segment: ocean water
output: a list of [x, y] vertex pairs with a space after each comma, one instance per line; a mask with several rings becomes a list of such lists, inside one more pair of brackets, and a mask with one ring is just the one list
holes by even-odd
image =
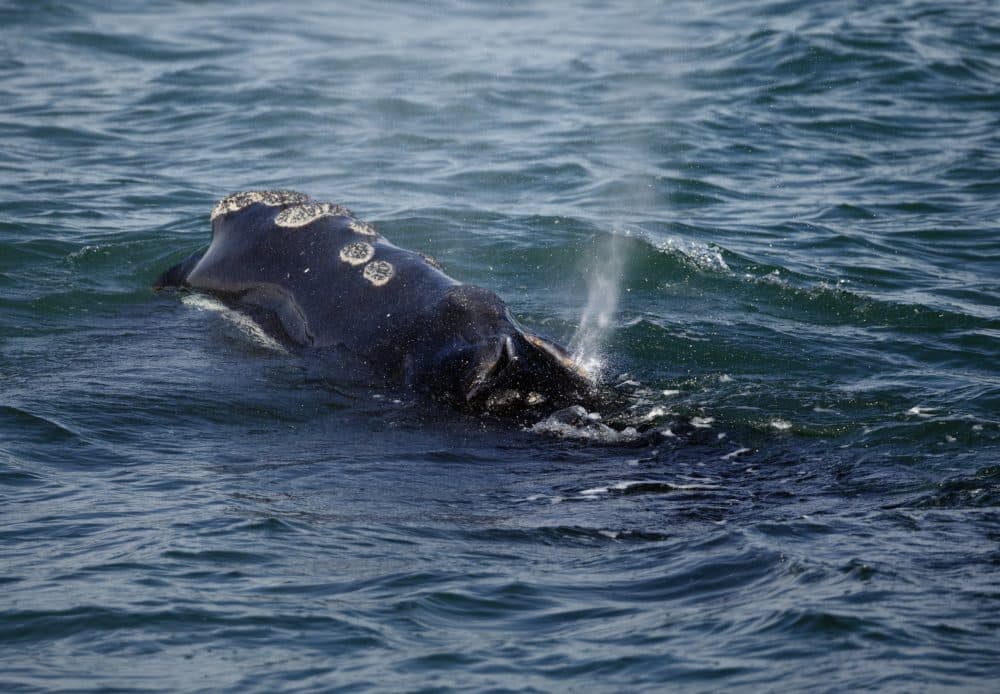
[[[4, 692], [45, 690], [188, 691], [658, 691], [997, 691], [1000, 655], [1000, 6], [991, 2], [512, 2], [242, 3], [7, 0], [0, 7], [0, 687]], [[253, 187], [289, 187], [347, 205], [399, 245], [433, 254], [453, 277], [497, 290], [524, 324], [588, 353], [623, 404], [599, 415], [612, 426], [506, 425], [338, 381], [307, 355], [286, 353], [204, 298], [153, 294], [156, 274], [209, 241], [208, 211], [223, 194]]]

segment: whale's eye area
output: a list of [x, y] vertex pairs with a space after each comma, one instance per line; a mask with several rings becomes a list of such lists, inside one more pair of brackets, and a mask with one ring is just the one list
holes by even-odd
[[287, 228], [298, 228], [303, 227], [323, 217], [332, 216], [332, 206], [320, 203], [305, 203], [296, 205], [286, 208], [279, 212], [275, 219], [275, 224], [280, 227]]
[[367, 236], [376, 236], [377, 232], [373, 225], [359, 220], [351, 220], [348, 225], [351, 230], [355, 233]]
[[365, 264], [373, 258], [374, 254], [374, 249], [370, 244], [363, 242], [353, 242], [343, 247], [339, 254], [340, 259], [348, 264], [356, 266]]
[[269, 206], [283, 206], [304, 203], [308, 201], [308, 195], [292, 190], [254, 190], [234, 193], [225, 197], [216, 204], [211, 213], [210, 218], [213, 221], [221, 215], [239, 211], [255, 203], [262, 203]]
[[379, 260], [367, 263], [363, 271], [363, 277], [375, 286], [384, 286], [392, 279], [395, 274], [395, 268], [388, 262]]

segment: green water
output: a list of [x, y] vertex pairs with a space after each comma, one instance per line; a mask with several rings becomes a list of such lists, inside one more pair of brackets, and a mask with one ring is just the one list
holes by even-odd
[[[0, 7], [0, 678], [2, 690], [389, 690], [992, 691], [1000, 674], [1000, 514], [1000, 12], [989, 2], [548, 3], [201, 3], [165, 0], [148, 4], [9, 2]], [[608, 309], [609, 327], [591, 343], [623, 405], [601, 416], [637, 427], [640, 436], [596, 439], [579, 429], [509, 427], [338, 381], [318, 360], [274, 350], [224, 313], [149, 290], [160, 271], [208, 243], [211, 206], [231, 190], [286, 186], [347, 205], [398, 245], [433, 254], [452, 277], [496, 290], [524, 324], [563, 343], [572, 342], [592, 300]]]

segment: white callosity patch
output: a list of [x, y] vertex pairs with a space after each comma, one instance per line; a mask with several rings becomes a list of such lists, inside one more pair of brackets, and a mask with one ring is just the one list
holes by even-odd
[[261, 195], [260, 191], [244, 191], [231, 194], [225, 197], [216, 204], [211, 213], [210, 218], [213, 222], [218, 217], [224, 214], [241, 210], [257, 202], [261, 202]]
[[368, 263], [365, 267], [363, 273], [364, 278], [376, 286], [382, 286], [388, 283], [392, 279], [395, 274], [395, 269], [391, 263], [379, 260]]
[[275, 222], [277, 226], [288, 228], [296, 228], [303, 227], [323, 217], [332, 216], [328, 210], [329, 204], [313, 203], [306, 203], [292, 206], [282, 210], [275, 218]]
[[367, 236], [377, 236], [377, 231], [371, 224], [358, 220], [352, 220], [349, 224], [349, 228], [355, 233]]
[[341, 260], [352, 265], [362, 265], [370, 261], [374, 255], [374, 249], [370, 244], [363, 242], [353, 242], [343, 247], [340, 252], [339, 256]]
[[289, 190], [269, 190], [265, 191], [261, 191], [261, 198], [260, 202], [269, 206], [285, 206], [295, 204], [300, 204], [308, 201], [308, 196], [297, 191]]
[[546, 397], [539, 393], [532, 391], [526, 395], [525, 401], [528, 405], [532, 406], [540, 404], [546, 402]]
[[370, 235], [375, 235], [374, 229], [363, 223], [356, 221], [352, 212], [343, 206], [326, 202], [314, 202], [305, 194], [291, 190], [253, 190], [234, 193], [225, 197], [216, 204], [211, 213], [212, 221], [222, 215], [242, 210], [256, 203], [260, 203], [272, 207], [286, 208], [279, 212], [275, 221], [278, 226], [292, 228], [304, 226], [321, 217], [328, 216], [341, 216], [350, 218], [351, 229], [357, 231], [353, 226], [357, 224], [370, 229]]
[[305, 203], [309, 197], [300, 192], [289, 190], [258, 190], [256, 191], [244, 191], [231, 194], [219, 201], [212, 210], [210, 217], [212, 221], [221, 215], [241, 210], [255, 203], [260, 203], [270, 206], [281, 206]]
[[307, 202], [289, 207], [279, 212], [275, 219], [276, 226], [287, 228], [298, 228], [303, 227], [323, 217], [349, 216], [353, 214], [344, 206], [327, 203]]

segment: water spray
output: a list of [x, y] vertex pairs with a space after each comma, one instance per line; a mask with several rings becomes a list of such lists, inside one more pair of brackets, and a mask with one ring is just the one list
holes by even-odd
[[595, 379], [599, 377], [606, 364], [603, 351], [610, 329], [612, 318], [618, 306], [626, 257], [624, 237], [613, 232], [597, 249], [597, 256], [589, 270], [587, 278], [587, 303], [583, 311], [579, 326], [570, 343], [570, 350], [575, 364], [589, 376]]

